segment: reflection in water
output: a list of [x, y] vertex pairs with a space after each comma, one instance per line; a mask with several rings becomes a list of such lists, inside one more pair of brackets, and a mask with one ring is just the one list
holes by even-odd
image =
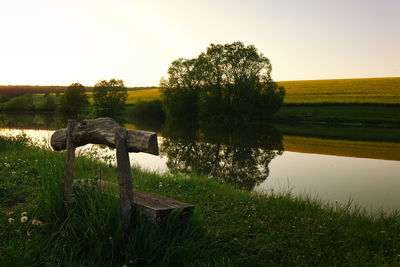
[[8, 128], [43, 129], [55, 129], [62, 128], [66, 127], [66, 124], [69, 117], [58, 114], [46, 113], [12, 113], [8, 112], [6, 113], [0, 113], [0, 127]]
[[[162, 173], [172, 170], [184, 172], [192, 171], [217, 178], [232, 183], [237, 183], [244, 188], [263, 191], [285, 192], [289, 190], [296, 195], [304, 193], [317, 196], [321, 199], [344, 204], [351, 198], [355, 204], [374, 210], [381, 207], [387, 211], [400, 210], [400, 195], [397, 191], [400, 186], [400, 165], [399, 142], [370, 142], [350, 140], [336, 140], [311, 137], [285, 136], [283, 142], [281, 134], [271, 127], [258, 127], [227, 129], [215, 128], [199, 128], [185, 123], [165, 123], [161, 132], [165, 138], [159, 137], [161, 157], [154, 156], [144, 153], [130, 153], [131, 163], [147, 170]], [[5, 115], [0, 112], [0, 135], [16, 135], [22, 132], [45, 145], [53, 131], [31, 129], [53, 129], [65, 127], [67, 120], [43, 114]], [[87, 154], [91, 157], [99, 156], [101, 160], [114, 160], [115, 150], [88, 145], [78, 149], [77, 154]], [[155, 130], [157, 125], [140, 124], [142, 125], [129, 125], [132, 129]], [[392, 159], [391, 161], [385, 160], [362, 159], [358, 157]], [[335, 156], [326, 156], [320, 154], [337, 155]]]
[[230, 129], [196, 129], [196, 127], [185, 127], [185, 129], [181, 126], [169, 122], [164, 125], [162, 133], [164, 138], [160, 149], [160, 154], [168, 158], [167, 165], [170, 170], [182, 172], [194, 172], [198, 174], [210, 176], [224, 181], [229, 183], [236, 184], [243, 188], [251, 190], [257, 185], [266, 180], [269, 174], [269, 162], [277, 155], [281, 155], [283, 151], [282, 135], [271, 126], [260, 128], [251, 127]]

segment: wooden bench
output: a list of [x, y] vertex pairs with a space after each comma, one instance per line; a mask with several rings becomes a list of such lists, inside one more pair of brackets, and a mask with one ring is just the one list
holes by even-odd
[[[127, 130], [123, 127], [120, 127], [112, 118], [98, 118], [90, 120], [84, 120], [78, 123], [74, 120], [68, 120], [67, 128], [56, 130], [51, 137], [50, 144], [54, 150], [59, 151], [66, 149], [66, 166], [64, 170], [63, 190], [64, 196], [64, 202], [66, 210], [70, 208], [74, 205], [75, 199], [73, 187], [73, 169], [75, 154], [75, 148], [81, 146], [88, 144], [102, 144], [116, 149], [117, 168], [119, 184], [114, 186], [118, 190], [122, 226], [124, 231], [128, 231], [133, 211], [135, 207], [142, 213], [145, 218], [154, 223], [158, 223], [164, 221], [173, 210], [181, 209], [182, 217], [189, 216], [193, 213], [194, 206], [161, 196], [145, 192], [132, 189], [132, 175], [129, 157], [129, 152], [143, 152], [155, 155], [159, 154], [157, 137], [157, 133], [137, 130]], [[102, 186], [105, 186], [104, 181]]]
[[[163, 196], [144, 191], [133, 189], [133, 197], [134, 205], [137, 210], [148, 222], [155, 224], [159, 224], [166, 221], [169, 215], [174, 211], [179, 211], [179, 217], [184, 220], [190, 217], [193, 213], [194, 209], [194, 205], [189, 204], [182, 202]], [[116, 196], [120, 195], [119, 194], [119, 188], [118, 184], [117, 184], [102, 180], [78, 179], [73, 180], [73, 186], [81, 186], [79, 187], [87, 186], [91, 187], [95, 185], [106, 192]]]

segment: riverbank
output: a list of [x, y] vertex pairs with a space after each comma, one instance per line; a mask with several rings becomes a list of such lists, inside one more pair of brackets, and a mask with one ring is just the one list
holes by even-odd
[[337, 104], [327, 103], [325, 104], [293, 104], [285, 105], [273, 116], [273, 121], [284, 123], [292, 122], [299, 123], [318, 123], [334, 125], [355, 126], [370, 126], [391, 127], [400, 128], [400, 105], [396, 104], [391, 105], [367, 104]]
[[[169, 224], [159, 227], [152, 227], [140, 221], [136, 222], [129, 237], [123, 236], [118, 225], [118, 201], [95, 190], [83, 191], [77, 194], [78, 204], [65, 221], [61, 214], [62, 206], [60, 184], [64, 166], [63, 154], [25, 145], [28, 140], [19, 138], [11, 140], [0, 137], [0, 234], [0, 262], [4, 265], [54, 265], [61, 264], [69, 266], [130, 265], [147, 266], [164, 265], [242, 265], [246, 266], [279, 265], [396, 265], [400, 263], [400, 219], [398, 215], [377, 215], [373, 217], [360, 210], [350, 211], [348, 207], [330, 206], [306, 197], [296, 198], [290, 195], [265, 195], [247, 192], [215, 180], [189, 175], [170, 174], [161, 176], [134, 169], [133, 174], [135, 188], [171, 197], [181, 201], [194, 204], [196, 208], [192, 220], [186, 225], [177, 225], [171, 220]], [[98, 162], [77, 157], [74, 175], [79, 178], [101, 178], [116, 182], [116, 170]], [[21, 222], [21, 214], [24, 210], [28, 213], [27, 222]], [[38, 224], [34, 219], [38, 220], [43, 224]]]

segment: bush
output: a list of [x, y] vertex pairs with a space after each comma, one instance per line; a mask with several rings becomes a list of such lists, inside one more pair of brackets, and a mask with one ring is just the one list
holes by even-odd
[[134, 119], [150, 121], [154, 121], [161, 122], [165, 120], [165, 114], [163, 110], [162, 109], [162, 104], [161, 100], [154, 100], [152, 101], [141, 101], [137, 102], [132, 111], [132, 115]]
[[2, 109], [8, 111], [34, 111], [35, 107], [33, 103], [33, 99], [31, 94], [24, 94], [26, 95], [15, 97], [13, 98], [3, 104]]
[[53, 95], [49, 94], [45, 94], [41, 102], [37, 105], [36, 109], [38, 110], [47, 111], [55, 111], [56, 109], [56, 97]]

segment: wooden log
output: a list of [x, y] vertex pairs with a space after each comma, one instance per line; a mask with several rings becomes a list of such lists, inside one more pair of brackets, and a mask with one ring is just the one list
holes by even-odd
[[66, 209], [68, 209], [72, 206], [75, 201], [75, 199], [73, 191], [73, 183], [72, 181], [74, 164], [75, 152], [75, 148], [72, 137], [72, 133], [76, 124], [76, 120], [68, 120], [67, 133], [67, 146], [66, 161], [64, 170], [63, 189], [64, 198], [64, 202]]
[[[182, 202], [163, 196], [139, 190], [133, 190], [133, 201], [135, 209], [140, 213], [141, 213], [144, 219], [153, 224], [159, 224], [166, 221], [169, 215], [174, 211], [180, 210], [180, 219], [184, 220], [190, 217], [193, 213], [194, 209], [194, 205]], [[74, 185], [79, 186], [88, 186], [90, 187], [95, 185], [105, 192], [109, 193], [113, 195], [118, 196], [119, 187], [117, 184], [109, 182], [102, 180], [92, 180], [74, 180]]]
[[[103, 144], [113, 148], [115, 148], [114, 128], [119, 127], [119, 126], [113, 119], [105, 117], [107, 118], [100, 118], [80, 121], [72, 133], [74, 146], [77, 147], [91, 143], [92, 144]], [[155, 155], [159, 155], [157, 136], [157, 133], [138, 130], [128, 130], [126, 140], [127, 148], [128, 152], [143, 152]], [[67, 128], [63, 128], [55, 131], [51, 137], [50, 143], [53, 149], [57, 151], [65, 150], [66, 146], [66, 140]]]
[[127, 149], [126, 141], [127, 133], [126, 129], [123, 127], [114, 127], [116, 149], [117, 169], [118, 176], [119, 182], [119, 194], [120, 210], [122, 226], [124, 232], [127, 233], [129, 228], [131, 218], [133, 211], [133, 203], [132, 180], [131, 169], [128, 150]]

